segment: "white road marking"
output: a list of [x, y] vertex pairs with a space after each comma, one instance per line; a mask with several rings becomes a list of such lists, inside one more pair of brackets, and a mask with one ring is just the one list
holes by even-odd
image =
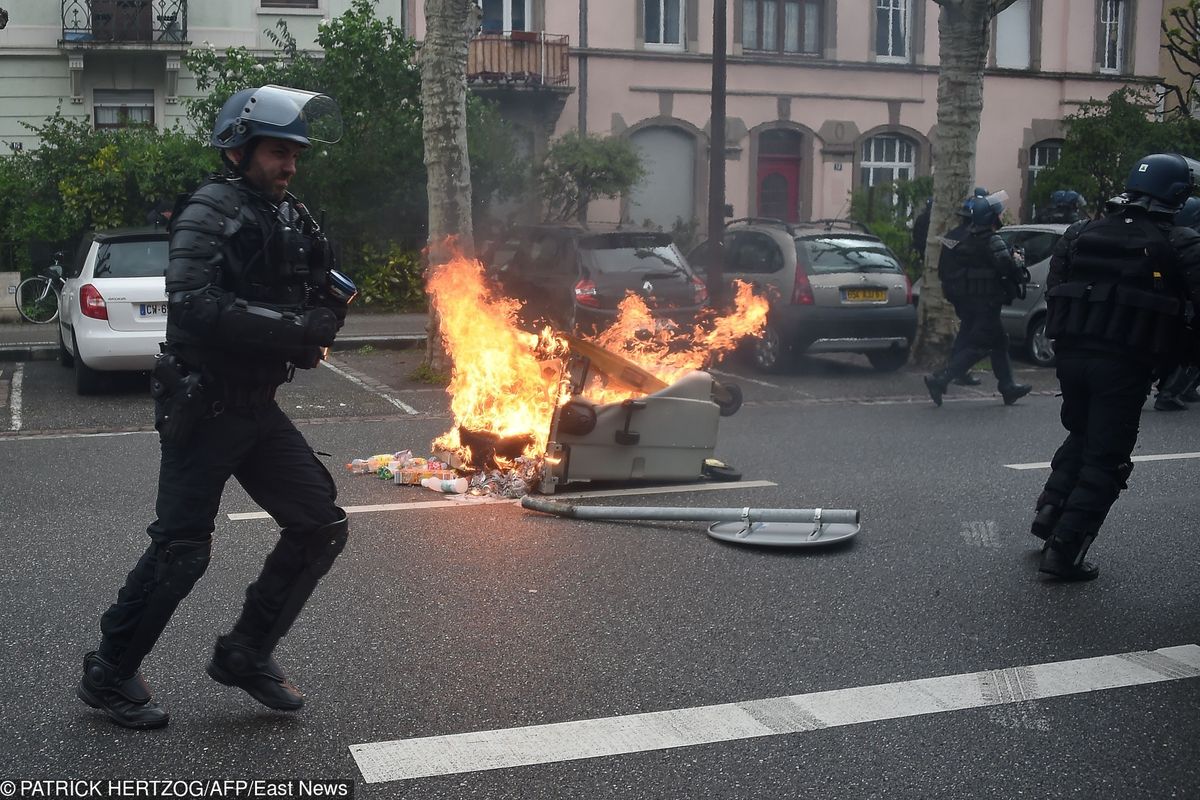
[[747, 382], [771, 388], [781, 388], [777, 385], [766, 381], [751, 378], [714, 369], [707, 370], [712, 374], [735, 378], [740, 381]]
[[17, 364], [11, 381], [9, 403], [11, 414], [11, 424], [10, 429], [14, 431], [20, 430], [22, 423], [22, 394], [23, 364]]
[[777, 486], [774, 482], [762, 480], [756, 481], [742, 481], [693, 485], [667, 485], [661, 486], [595, 491], [580, 491], [564, 494], [547, 495], [547, 499], [553, 500], [572, 499], [585, 499], [595, 497], [658, 494], [728, 490], [743, 488], [759, 488]]
[[[452, 507], [467, 507], [505, 503], [514, 504], [519, 501], [505, 498], [487, 497], [472, 497], [471, 499], [455, 500], [443, 500], [419, 502], [351, 506], [342, 507], [347, 514], [370, 513], [389, 511], [396, 511], [419, 510]], [[230, 513], [226, 516], [232, 521], [238, 521], [270, 518], [269, 513], [262, 511], [256, 512], [246, 512]]]
[[[1187, 452], [1183, 453], [1163, 454], [1132, 456], [1130, 461], [1137, 462], [1148, 462], [1174, 460], [1195, 459], [1200, 458], [1200, 452]], [[1032, 462], [1034, 463], [1011, 464], [1004, 465], [1005, 467], [1016, 470], [1047, 469], [1051, 467], [1051, 462]]]
[[153, 429], [146, 431], [121, 431], [90, 433], [61, 433], [25, 435], [13, 437], [0, 437], [0, 444], [7, 442], [23, 442], [37, 440], [96, 438], [106, 437], [157, 434]]
[[420, 412], [398, 399], [393, 397], [388, 394], [370, 386], [357, 377], [335, 366], [328, 361], [322, 361], [321, 364], [332, 371], [362, 388], [380, 397], [389, 403], [411, 415], [418, 415]]
[[1189, 645], [1027, 666], [732, 703], [514, 728], [351, 745], [350, 750], [367, 784], [641, 752], [785, 734], [952, 711], [1007, 705], [1026, 701], [1175, 680], [1200, 677], [1200, 645]]

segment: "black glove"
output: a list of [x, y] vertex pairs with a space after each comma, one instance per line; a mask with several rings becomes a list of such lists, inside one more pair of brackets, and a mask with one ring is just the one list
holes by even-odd
[[332, 344], [340, 326], [339, 321], [335, 313], [326, 307], [318, 307], [305, 312], [301, 322], [304, 330], [303, 340], [306, 345], [315, 345], [319, 347], [326, 347]]

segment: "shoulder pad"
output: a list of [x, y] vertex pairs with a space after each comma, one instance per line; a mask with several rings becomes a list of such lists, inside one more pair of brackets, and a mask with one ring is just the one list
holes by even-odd
[[1090, 220], [1084, 219], [1071, 224], [1064, 232], [1063, 237], [1069, 239], [1075, 239], [1081, 234], [1083, 230], [1090, 222]]
[[192, 194], [189, 202], [201, 203], [221, 212], [225, 217], [235, 217], [240, 214], [244, 201], [237, 189], [229, 183], [222, 181], [215, 181], [203, 185]]

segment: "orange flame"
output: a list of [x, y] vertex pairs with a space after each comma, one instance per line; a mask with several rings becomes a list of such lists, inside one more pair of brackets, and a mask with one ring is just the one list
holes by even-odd
[[[547, 327], [539, 336], [522, 331], [517, 322], [520, 301], [498, 296], [487, 282], [482, 264], [457, 253], [446, 263], [431, 268], [426, 286], [440, 321], [440, 331], [453, 367], [448, 391], [455, 427], [434, 441], [434, 450], [445, 449], [470, 462], [470, 453], [459, 438], [460, 429], [490, 433], [502, 437], [529, 435], [533, 442], [523, 453], [533, 458], [545, 453], [553, 411], [570, 396], [563, 375], [563, 359], [567, 354], [567, 343]], [[707, 312], [690, 331], [680, 326], [662, 327], [641, 299], [631, 293], [621, 302], [615, 323], [592, 341], [622, 356], [670, 384], [686, 372], [707, 366], [720, 354], [731, 350], [742, 338], [760, 333], [765, 327], [768, 303], [745, 283], [735, 282], [734, 311], [722, 317]], [[591, 400], [604, 403], [621, 401], [636, 392], [592, 382], [584, 391]]]

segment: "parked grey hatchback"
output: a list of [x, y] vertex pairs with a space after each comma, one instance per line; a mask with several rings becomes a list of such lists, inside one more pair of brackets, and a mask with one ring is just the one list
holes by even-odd
[[[755, 367], [766, 372], [781, 372], [791, 367], [796, 356], [803, 353], [857, 353], [865, 355], [875, 370], [893, 371], [906, 364], [916, 329], [916, 310], [911, 303], [911, 285], [893, 252], [878, 238], [868, 233], [863, 225], [847, 220], [823, 220], [790, 224], [773, 219], [749, 218], [728, 222], [724, 236], [724, 277], [746, 281], [765, 291], [771, 302], [767, 327], [762, 336], [752, 342], [750, 350]], [[700, 270], [707, 262], [708, 242], [704, 242], [689, 254], [689, 261]]]

